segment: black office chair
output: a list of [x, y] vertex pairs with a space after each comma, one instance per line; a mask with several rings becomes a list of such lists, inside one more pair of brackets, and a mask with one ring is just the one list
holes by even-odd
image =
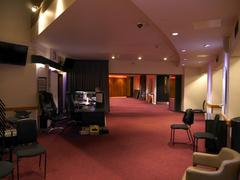
[[208, 132], [195, 132], [194, 135], [193, 147], [193, 151], [198, 151], [198, 140], [201, 139], [209, 140], [213, 142], [215, 146], [215, 149], [217, 149], [217, 141], [218, 139], [216, 135], [217, 134], [218, 124], [220, 117], [220, 115], [218, 114], [216, 114], [214, 120], [213, 128], [213, 132], [212, 133]]
[[57, 111], [57, 108], [54, 102], [52, 94], [48, 92], [44, 91], [40, 91], [39, 94], [39, 102], [41, 111], [41, 115], [40, 117], [41, 121], [45, 121], [46, 122], [49, 120], [51, 120], [51, 124], [48, 131], [50, 134], [52, 131], [59, 130], [64, 130], [64, 128], [61, 124], [61, 127], [59, 124], [64, 122], [64, 121], [68, 119], [68, 117], [67, 116], [63, 114], [59, 114]]
[[45, 155], [44, 174], [44, 178], [46, 178], [46, 170], [47, 156], [47, 152], [46, 148], [41, 145], [37, 142], [37, 131], [36, 120], [32, 120], [30, 119], [28, 120], [19, 120], [17, 123], [17, 141], [18, 147], [16, 148], [17, 166], [17, 179], [19, 179], [19, 163], [20, 159], [25, 158], [37, 156], [39, 156], [39, 169], [41, 166], [41, 158], [43, 154]]
[[2, 151], [0, 147], [0, 179], [11, 175], [12, 179], [14, 179], [14, 175], [13, 171], [14, 167], [13, 169], [13, 163], [11, 162], [2, 160]]
[[175, 141], [175, 131], [176, 129], [181, 130], [185, 130], [187, 133], [188, 138], [190, 142], [193, 142], [193, 139], [192, 134], [190, 129], [192, 124], [193, 124], [194, 120], [194, 113], [192, 109], [187, 109], [184, 114], [182, 122], [184, 123], [180, 124], [173, 124], [169, 127], [171, 127], [171, 132], [170, 143], [171, 141], [173, 145], [175, 143], [174, 139]]

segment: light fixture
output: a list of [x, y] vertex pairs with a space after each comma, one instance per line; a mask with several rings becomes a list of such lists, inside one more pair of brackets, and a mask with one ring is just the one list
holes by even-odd
[[182, 49], [181, 52], [186, 52], [186, 50], [184, 49]]
[[138, 60], [142, 60], [142, 57], [140, 56], [139, 55]]
[[57, 72], [61, 71], [64, 72], [65, 70], [65, 68], [63, 67], [64, 66], [51, 60], [42, 56], [36, 55], [32, 55], [31, 57], [31, 61], [32, 63], [36, 63], [36, 67], [38, 68], [41, 67], [45, 67], [45, 65], [48, 65], [50, 70], [53, 71], [59, 71]]
[[49, 69], [52, 71], [57, 71], [57, 69], [50, 66]]
[[209, 56], [205, 54], [200, 54], [202, 55], [197, 55], [198, 58], [204, 58]]
[[111, 59], [115, 60], [113, 59], [115, 59], [117, 58], [113, 55], [112, 54]]
[[184, 58], [184, 61], [187, 61], [189, 59]]
[[45, 65], [41, 63], [36, 63], [36, 65], [37, 69], [41, 68], [45, 68]]
[[182, 66], [185, 66], [185, 64], [182, 64]]
[[38, 9], [39, 7], [35, 5], [34, 4], [31, 8], [31, 11], [35, 13]]
[[178, 36], [179, 34], [180, 33], [174, 32], [173, 31], [172, 36]]
[[206, 48], [212, 46], [209, 44], [205, 44], [204, 47]]
[[164, 57], [163, 60], [166, 61], [167, 59], [167, 57]]

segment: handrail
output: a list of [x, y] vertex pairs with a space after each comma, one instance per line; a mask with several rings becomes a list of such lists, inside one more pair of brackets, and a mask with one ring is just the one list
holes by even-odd
[[223, 105], [219, 104], [212, 104], [208, 102], [206, 102], [206, 106], [210, 108], [211, 108], [211, 113], [213, 113], [213, 109], [221, 109]]
[[208, 102], [205, 104], [211, 108], [216, 108], [221, 109], [223, 105], [219, 104], [212, 104]]
[[6, 107], [6, 111], [18, 111], [33, 110], [37, 110], [38, 108], [38, 106], [24, 106], [20, 107]]
[[231, 124], [231, 119], [229, 118], [222, 112], [221, 114], [226, 122], [228, 126], [229, 125]]

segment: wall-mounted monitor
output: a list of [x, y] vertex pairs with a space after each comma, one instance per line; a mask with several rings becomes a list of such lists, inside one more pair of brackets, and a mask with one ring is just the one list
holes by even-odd
[[27, 58], [28, 46], [16, 44], [11, 43], [3, 42], [0, 41], [0, 63], [5, 64], [23, 65], [27, 64], [26, 63]]

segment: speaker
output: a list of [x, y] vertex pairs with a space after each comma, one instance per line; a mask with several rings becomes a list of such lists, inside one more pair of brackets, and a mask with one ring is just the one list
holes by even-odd
[[232, 129], [231, 140], [231, 148], [239, 152], [240, 152], [240, 117], [236, 117], [232, 119], [231, 122]]

